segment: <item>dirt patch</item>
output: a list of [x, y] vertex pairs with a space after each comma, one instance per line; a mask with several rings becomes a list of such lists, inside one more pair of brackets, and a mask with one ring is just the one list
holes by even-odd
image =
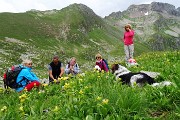
[[5, 37], [5, 41], [10, 42], [21, 44], [25, 44], [25, 43], [19, 40], [18, 39]]
[[179, 34], [175, 32], [170, 30], [166, 30], [165, 33], [175, 37], [179, 37]]

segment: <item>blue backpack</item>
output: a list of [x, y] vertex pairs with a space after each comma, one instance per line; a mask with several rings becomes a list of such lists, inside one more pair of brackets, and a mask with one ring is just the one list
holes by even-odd
[[107, 60], [103, 59], [104, 63], [105, 61], [106, 66], [108, 69], [109, 71], [109, 68]]

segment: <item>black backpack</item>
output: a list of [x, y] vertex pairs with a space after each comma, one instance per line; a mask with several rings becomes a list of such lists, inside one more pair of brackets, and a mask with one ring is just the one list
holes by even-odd
[[[19, 73], [20, 73], [23, 68], [24, 67], [22, 67], [19, 65], [13, 65], [11, 68], [7, 69], [4, 75], [4, 80], [3, 78], [4, 83], [4, 87], [7, 88], [9, 87], [15, 89], [22, 86], [23, 85], [20, 85], [17, 83], [16, 82], [17, 77]], [[20, 83], [22, 81], [21, 79]]]

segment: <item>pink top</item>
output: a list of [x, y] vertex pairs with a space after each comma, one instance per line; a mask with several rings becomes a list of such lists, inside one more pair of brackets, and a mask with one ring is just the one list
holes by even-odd
[[124, 33], [124, 43], [125, 45], [129, 45], [133, 44], [134, 31], [132, 30], [127, 32], [126, 30]]
[[105, 62], [101, 59], [100, 61], [96, 61], [96, 65], [98, 65], [101, 69], [102, 70], [106, 71], [107, 72], [108, 72], [108, 68], [106, 66]]

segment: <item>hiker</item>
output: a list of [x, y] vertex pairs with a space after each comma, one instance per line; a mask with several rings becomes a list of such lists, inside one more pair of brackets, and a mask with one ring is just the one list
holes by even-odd
[[80, 71], [80, 69], [76, 61], [76, 58], [74, 57], [73, 56], [66, 66], [65, 71], [66, 74], [70, 74], [75, 75], [79, 73]]
[[53, 58], [52, 62], [50, 63], [48, 67], [49, 77], [49, 82], [51, 83], [55, 80], [56, 80], [61, 77], [62, 77], [63, 73], [64, 75], [64, 70], [63, 65], [61, 61], [59, 61], [59, 58], [56, 54]]
[[23, 68], [18, 75], [16, 81], [17, 84], [18, 82], [19, 87], [17, 88], [16, 89], [17, 92], [21, 92], [23, 89], [27, 89], [25, 90], [29, 91], [33, 88], [35, 87], [39, 87], [40, 85], [40, 81], [38, 77], [31, 71], [32, 69], [32, 61], [30, 60], [25, 59], [27, 60], [23, 60], [22, 67]]
[[104, 62], [106, 61], [102, 58], [101, 54], [98, 53], [95, 57], [96, 59], [96, 64], [95, 69], [98, 65], [100, 69], [100, 71], [103, 70], [107, 72], [108, 72], [108, 69], [107, 62]]
[[128, 60], [132, 58], [133, 58], [134, 48], [134, 43], [133, 45], [134, 41], [133, 43], [134, 39], [133, 41], [134, 37], [134, 30], [132, 30], [132, 28], [130, 24], [126, 24], [128, 25], [125, 25], [124, 29], [125, 29], [123, 41], [124, 43], [125, 58], [125, 60], [128, 64]]

